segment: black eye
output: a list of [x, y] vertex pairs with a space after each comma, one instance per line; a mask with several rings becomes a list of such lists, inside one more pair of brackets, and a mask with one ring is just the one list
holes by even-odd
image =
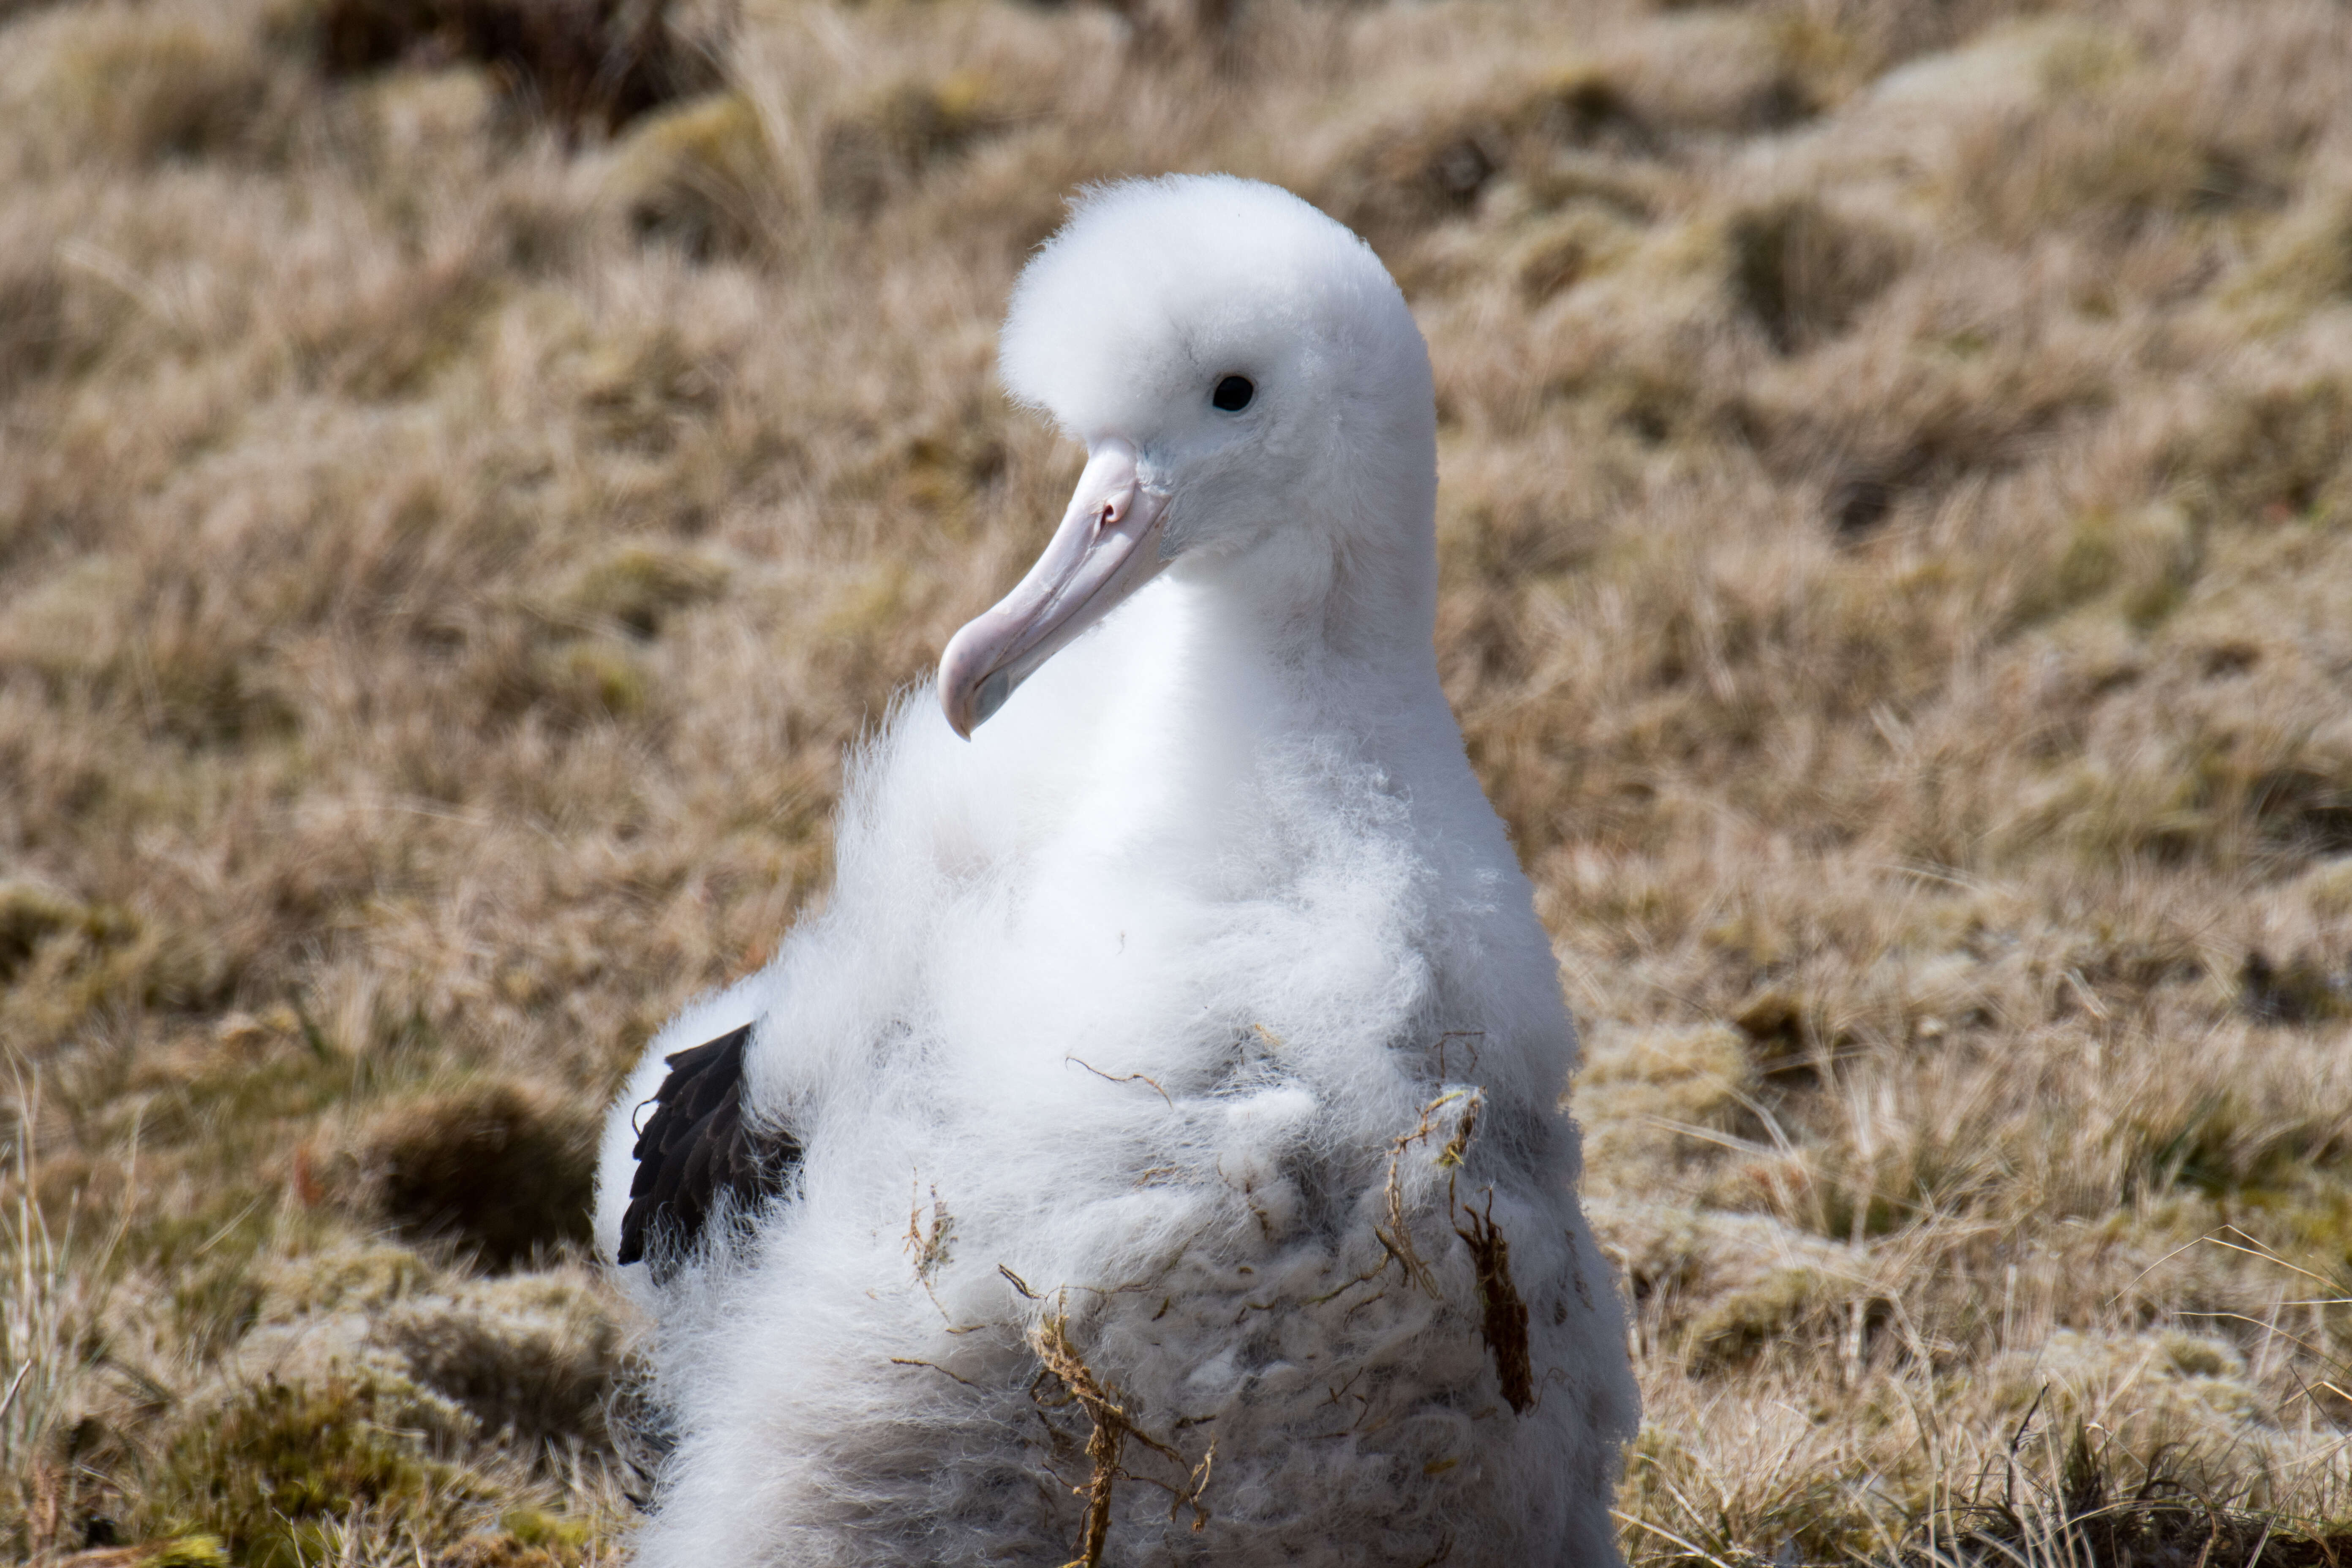
[[1221, 379], [1213, 389], [1212, 400], [1213, 406], [1222, 411], [1235, 412], [1246, 407], [1252, 400], [1255, 391], [1254, 384], [1247, 378], [1237, 374], [1230, 374]]

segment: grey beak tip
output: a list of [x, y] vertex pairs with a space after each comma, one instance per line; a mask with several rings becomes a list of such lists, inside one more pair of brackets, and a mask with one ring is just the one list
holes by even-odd
[[1000, 670], [993, 673], [982, 682], [974, 695], [972, 722], [974, 728], [985, 722], [1000, 710], [1010, 695], [1011, 682], [1007, 671]]

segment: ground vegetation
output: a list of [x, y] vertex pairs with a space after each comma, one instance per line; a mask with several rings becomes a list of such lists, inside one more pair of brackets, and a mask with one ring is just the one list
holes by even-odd
[[631, 1322], [582, 1252], [592, 1121], [653, 1028], [689, 994], [756, 966], [824, 885], [842, 751], [1024, 564], [1060, 508], [1078, 457], [995, 389], [991, 344], [1011, 279], [1078, 184], [1130, 174], [1220, 168], [1287, 184], [1364, 231], [1404, 285], [1433, 348], [1441, 414], [1441, 659], [1475, 762], [1534, 878], [1589, 1051], [1571, 1101], [1589, 1135], [1591, 1204], [1622, 1274], [1648, 1414], [1621, 1503], [1637, 1564], [2337, 1563], [2352, 1540], [2352, 16], [2336, 0], [1752, 0], [1748, 3], [753, 0], [725, 7], [475, 0], [0, 0], [0, 1552], [45, 1563], [572, 1564], [616, 1561], [632, 1508]]

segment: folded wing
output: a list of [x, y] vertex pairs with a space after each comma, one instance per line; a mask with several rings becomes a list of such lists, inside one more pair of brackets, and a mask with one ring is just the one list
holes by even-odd
[[667, 1068], [633, 1151], [635, 1168], [614, 1260], [621, 1266], [645, 1260], [656, 1285], [668, 1282], [702, 1242], [716, 1213], [747, 1217], [782, 1193], [803, 1152], [797, 1142], [783, 1132], [760, 1129], [745, 1120], [743, 1063], [751, 1028], [748, 1024], [706, 1044], [666, 1057]]

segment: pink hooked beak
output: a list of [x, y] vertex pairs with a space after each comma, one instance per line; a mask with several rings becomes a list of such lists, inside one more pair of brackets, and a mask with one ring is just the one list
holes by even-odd
[[1150, 579], [1165, 565], [1160, 548], [1170, 495], [1143, 487], [1138, 476], [1137, 453], [1124, 439], [1107, 437], [1093, 444], [1068, 510], [1050, 542], [1024, 578], [997, 605], [962, 627], [950, 642], [940, 664], [939, 689], [950, 726], [966, 739], [1002, 707], [1013, 689], [1065, 646]]

